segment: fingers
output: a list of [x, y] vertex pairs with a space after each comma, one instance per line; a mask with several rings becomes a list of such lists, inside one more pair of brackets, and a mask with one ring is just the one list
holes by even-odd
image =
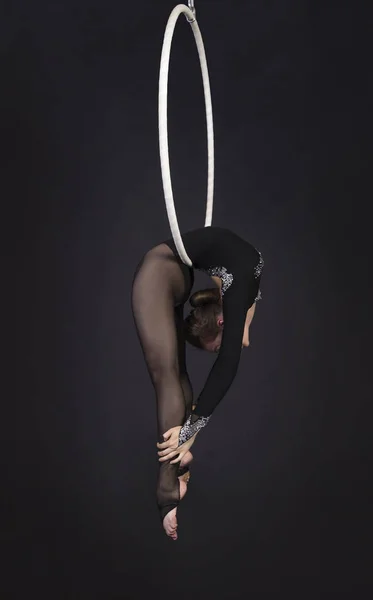
[[160, 451], [159, 454], [161, 451], [165, 451], [167, 449], [176, 449], [178, 445], [178, 438], [172, 438], [167, 442], [160, 444], [158, 442], [157, 447], [158, 447]]
[[168, 447], [170, 447], [170, 445], [172, 442], [172, 440], [168, 440], [168, 441], [161, 443], [157, 443], [157, 447], [160, 449], [164, 449]]
[[167, 441], [161, 443], [157, 442], [157, 446], [160, 450], [172, 447], [176, 448], [178, 444], [179, 438], [178, 434], [174, 432], [169, 436], [169, 437]]
[[159, 458], [159, 462], [169, 461], [170, 459], [175, 457], [175, 456], [179, 454], [178, 451], [173, 451], [163, 457]]
[[174, 451], [176, 451], [177, 447], [176, 445], [174, 446], [169, 448], [158, 453], [159, 456], [165, 456]]
[[167, 431], [163, 434], [163, 439], [166, 440], [170, 437], [172, 433], [172, 429], [171, 429]]
[[179, 454], [176, 459], [175, 459], [172, 461], [170, 461], [170, 464], [176, 464], [181, 461], [183, 456]]

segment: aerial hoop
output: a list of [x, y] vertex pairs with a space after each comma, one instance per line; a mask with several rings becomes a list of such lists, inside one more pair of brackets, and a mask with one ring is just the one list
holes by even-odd
[[183, 13], [192, 28], [199, 56], [203, 83], [206, 113], [208, 157], [208, 171], [207, 200], [205, 222], [205, 227], [210, 226], [212, 221], [214, 182], [214, 141], [212, 107], [209, 78], [206, 58], [202, 36], [196, 20], [196, 14], [193, 0], [188, 0], [188, 6], [181, 4], [177, 5], [170, 14], [165, 31], [162, 50], [159, 79], [159, 142], [162, 177], [167, 213], [172, 235], [180, 258], [187, 266], [192, 267], [192, 262], [187, 254], [180, 234], [174, 202], [170, 169], [168, 143], [167, 108], [168, 76], [171, 45], [175, 27], [178, 17]]

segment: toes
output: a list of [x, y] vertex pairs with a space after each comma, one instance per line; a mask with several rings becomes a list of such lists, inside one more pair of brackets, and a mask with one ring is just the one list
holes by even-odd
[[166, 534], [171, 537], [177, 536], [177, 528], [178, 526], [176, 514], [176, 509], [172, 509], [174, 510], [166, 516], [163, 523], [163, 526]]

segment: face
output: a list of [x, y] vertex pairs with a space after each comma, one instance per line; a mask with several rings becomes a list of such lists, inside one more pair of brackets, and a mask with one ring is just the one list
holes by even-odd
[[[220, 349], [222, 338], [224, 323], [222, 316], [218, 318], [218, 325], [221, 329], [221, 332], [214, 338], [205, 339], [202, 343], [204, 350], [211, 352], [218, 353]], [[248, 318], [246, 318], [243, 334], [242, 341], [242, 348], [248, 347], [250, 343], [249, 338], [249, 325]]]

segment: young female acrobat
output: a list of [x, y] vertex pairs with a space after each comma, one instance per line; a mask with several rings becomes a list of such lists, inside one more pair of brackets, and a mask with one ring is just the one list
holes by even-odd
[[[235, 377], [243, 348], [249, 346], [249, 329], [260, 294], [259, 285], [264, 262], [260, 252], [253, 246], [228, 229], [216, 227], [204, 227], [182, 235], [182, 240], [194, 267], [189, 269], [180, 259], [173, 240], [167, 240], [146, 253], [135, 272], [132, 290], [132, 308], [137, 331], [148, 369], [155, 390], [157, 404], [159, 472], [157, 487], [157, 502], [165, 533], [173, 539], [177, 540], [177, 507], [186, 492], [192, 455], [190, 449], [200, 429], [207, 424], [215, 408], [228, 391]], [[193, 403], [193, 394], [185, 363], [185, 340], [199, 348], [218, 354], [197, 401]], [[196, 292], [190, 299], [193, 309], [184, 322], [183, 308], [190, 295], [194, 280], [194, 268], [209, 274], [217, 287]]]

